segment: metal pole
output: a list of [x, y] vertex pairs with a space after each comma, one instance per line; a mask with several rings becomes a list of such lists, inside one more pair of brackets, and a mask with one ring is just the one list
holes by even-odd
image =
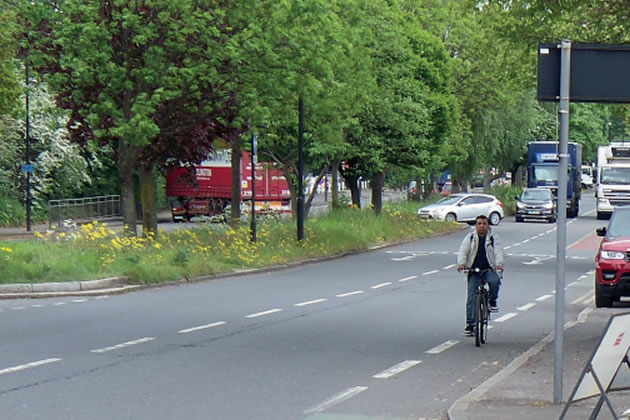
[[303, 159], [303, 101], [300, 95], [298, 104], [299, 122], [298, 145], [298, 187], [297, 220], [297, 240], [299, 241], [303, 239], [304, 233], [304, 201], [303, 178], [303, 168], [304, 164]]
[[256, 135], [252, 134], [251, 143], [252, 141], [251, 167], [252, 181], [251, 186], [252, 190], [251, 203], [251, 241], [256, 243], [256, 222], [255, 209], [256, 189], [255, 191], [256, 183], [256, 167], [255, 169], [256, 161], [256, 152], [257, 154], [256, 145]]
[[[29, 91], [29, 62], [28, 51], [27, 53], [25, 63], [25, 104], [26, 110], [25, 125], [26, 147], [26, 164], [30, 166], [30, 123], [29, 116], [30, 112]], [[31, 232], [32, 228], [31, 223], [31, 193], [30, 180], [31, 174], [30, 170], [27, 170], [26, 175], [26, 190], [27, 194], [26, 199], [26, 226], [27, 232]]]
[[565, 299], [565, 276], [566, 254], [566, 233], [567, 229], [566, 222], [567, 186], [569, 121], [569, 104], [571, 41], [563, 40], [561, 44], [561, 63], [559, 111], [560, 133], [559, 141], [558, 192], [557, 247], [555, 318], [554, 359], [554, 403], [560, 403], [562, 399], [563, 353], [564, 313]]

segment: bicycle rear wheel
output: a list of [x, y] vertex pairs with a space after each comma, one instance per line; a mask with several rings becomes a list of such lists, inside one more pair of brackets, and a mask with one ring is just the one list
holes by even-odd
[[474, 314], [475, 347], [480, 347], [482, 340], [483, 328], [482, 297], [478, 292], [475, 297]]

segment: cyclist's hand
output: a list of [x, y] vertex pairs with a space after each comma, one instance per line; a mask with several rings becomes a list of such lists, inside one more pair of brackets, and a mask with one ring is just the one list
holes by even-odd
[[499, 263], [496, 267], [496, 271], [500, 272], [504, 272], [502, 271], [504, 270], [502, 265], [500, 264]]
[[463, 264], [462, 264], [457, 267], [457, 271], [460, 272], [465, 269], [465, 265]]

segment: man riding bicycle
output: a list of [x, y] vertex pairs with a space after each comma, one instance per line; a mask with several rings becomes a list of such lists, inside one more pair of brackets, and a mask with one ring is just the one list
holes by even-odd
[[[490, 310], [494, 312], [498, 311], [497, 300], [501, 281], [497, 271], [503, 272], [503, 248], [498, 235], [494, 234], [489, 226], [488, 217], [481, 215], [476, 218], [475, 225], [475, 231], [466, 235], [460, 246], [457, 258], [457, 271], [460, 272], [465, 269], [471, 269], [467, 277], [468, 281], [466, 309], [466, 320], [465, 335], [472, 336], [474, 331], [474, 322], [473, 309], [475, 293], [482, 275], [490, 288]], [[472, 269], [479, 269], [479, 272], [473, 272]]]

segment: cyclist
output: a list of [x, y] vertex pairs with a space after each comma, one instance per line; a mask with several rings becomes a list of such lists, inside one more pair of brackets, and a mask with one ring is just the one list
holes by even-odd
[[467, 277], [468, 281], [466, 309], [466, 320], [465, 335], [472, 336], [474, 331], [473, 327], [474, 321], [473, 310], [475, 293], [479, 283], [480, 275], [484, 277], [490, 288], [490, 294], [489, 298], [490, 310], [494, 312], [498, 311], [497, 300], [501, 281], [496, 271], [503, 272], [503, 248], [498, 235], [494, 234], [489, 226], [488, 218], [484, 215], [479, 215], [475, 221], [475, 231], [466, 235], [459, 248], [457, 259], [457, 271], [460, 272], [466, 268], [484, 270], [479, 273], [470, 272]]

